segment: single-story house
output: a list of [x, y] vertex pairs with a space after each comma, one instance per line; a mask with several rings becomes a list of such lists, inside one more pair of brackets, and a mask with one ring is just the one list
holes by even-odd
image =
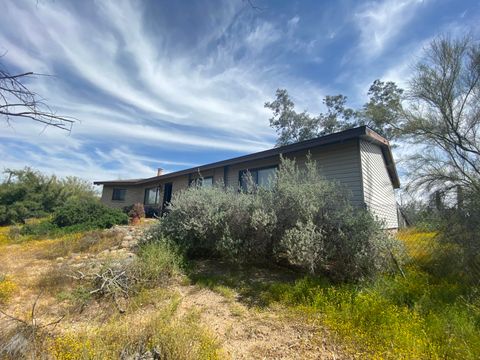
[[352, 202], [359, 206], [365, 206], [376, 216], [385, 223], [386, 229], [398, 229], [397, 207], [394, 191], [400, 184], [389, 142], [384, 138], [366, 126], [363, 126], [300, 142], [209, 164], [165, 174], [159, 173], [153, 177], [141, 179], [98, 181], [94, 182], [95, 185], [103, 185], [103, 189], [101, 201], [109, 206], [121, 208], [136, 203], [142, 203], [147, 206], [164, 207], [171, 201], [172, 194], [188, 187], [193, 182], [206, 186], [220, 182], [227, 186], [240, 187], [244, 173], [249, 170], [254, 181], [261, 185], [266, 181], [279, 165], [280, 157], [294, 158], [299, 165], [304, 163], [308, 153], [316, 161], [320, 172], [325, 178], [337, 181], [345, 186], [352, 193]]

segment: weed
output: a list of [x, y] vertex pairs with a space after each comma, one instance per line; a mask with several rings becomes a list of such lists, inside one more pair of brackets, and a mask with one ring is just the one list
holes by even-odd
[[51, 339], [48, 345], [48, 351], [55, 359], [72, 360], [76, 360], [89, 359], [94, 358], [94, 354], [90, 340], [83, 341], [77, 337], [72, 334], [65, 334]]
[[16, 283], [14, 282], [5, 275], [4, 274], [0, 274], [0, 304], [5, 303], [11, 298], [17, 287]]
[[55, 358], [66, 359], [99, 358], [99, 359], [140, 358], [151, 356], [155, 358], [168, 359], [221, 359], [219, 345], [205, 329], [198, 324], [198, 314], [192, 313], [178, 319], [174, 317], [178, 302], [172, 301], [153, 315], [124, 318], [125, 317], [114, 318], [101, 326], [94, 326], [83, 331], [65, 334], [53, 341], [50, 346], [49, 351]]
[[282, 305], [297, 315], [321, 320], [338, 338], [354, 356], [388, 359], [452, 358], [475, 359], [480, 357], [480, 310], [479, 289], [443, 278], [437, 278], [416, 267], [410, 266], [405, 269], [406, 278], [400, 275], [384, 275], [377, 279], [356, 284], [334, 284], [324, 278], [309, 276], [290, 281], [288, 276], [284, 279], [271, 280], [251, 275], [256, 273], [254, 268], [218, 271], [212, 274], [207, 272], [191, 274], [192, 282], [213, 290], [227, 288], [239, 294], [237, 298], [248, 305], [252, 304], [271, 307]]
[[139, 249], [137, 258], [132, 265], [131, 271], [137, 280], [138, 279], [141, 285], [147, 287], [152, 287], [161, 284], [172, 277], [181, 273], [181, 269], [183, 265], [183, 258], [175, 247], [165, 242], [153, 242], [151, 243], [143, 244]]
[[83, 286], [78, 286], [71, 290], [65, 291], [60, 291], [56, 297], [59, 302], [66, 301], [72, 302], [75, 305], [82, 305], [88, 302], [92, 297], [90, 292], [91, 290]]

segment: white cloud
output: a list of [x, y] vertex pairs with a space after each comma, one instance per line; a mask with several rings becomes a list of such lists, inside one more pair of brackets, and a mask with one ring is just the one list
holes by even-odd
[[391, 41], [402, 32], [404, 28], [415, 15], [420, 5], [424, 4], [424, 0], [385, 0], [378, 2], [369, 2], [361, 6], [359, 10], [355, 15], [355, 22], [360, 31], [360, 42], [359, 47], [366, 57], [375, 57], [379, 55], [389, 46]]
[[[1, 166], [31, 165], [46, 171], [62, 174], [80, 174], [86, 178], [150, 176], [157, 162], [156, 156], [148, 157], [135, 153], [136, 144], [142, 143], [157, 149], [177, 147], [183, 151], [190, 149], [228, 151], [247, 153], [269, 148], [273, 142], [273, 132], [268, 126], [269, 113], [263, 108], [263, 102], [273, 97], [276, 87], [287, 87], [302, 105], [315, 104], [323, 90], [317, 86], [290, 77], [286, 68], [266, 60], [270, 57], [261, 53], [299, 22], [297, 15], [282, 29], [274, 23], [240, 15], [238, 6], [227, 3], [218, 8], [208, 31], [193, 48], [185, 50], [168, 40], [169, 30], [159, 26], [153, 33], [146, 25], [143, 3], [126, 1], [92, 2], [94, 16], [86, 17], [65, 3], [6, 2], [0, 16], [1, 29], [0, 44], [9, 51], [2, 60], [20, 69], [52, 74], [56, 77], [37, 77], [28, 86], [45, 97], [57, 112], [80, 118], [70, 135], [52, 128], [47, 129], [30, 122], [19, 120], [13, 122], [13, 128], [0, 127], [0, 138], [23, 144], [11, 153], [3, 146]], [[119, 159], [117, 145], [122, 144], [122, 162], [112, 167], [102, 156]], [[107, 149], [99, 152], [90, 145], [101, 141]], [[165, 158], [162, 162], [177, 167], [182, 165]]]
[[246, 39], [246, 44], [257, 52], [262, 51], [264, 48], [280, 39], [280, 34], [279, 30], [274, 27], [271, 23], [267, 22], [263, 22], [255, 27], [253, 31], [249, 33]]

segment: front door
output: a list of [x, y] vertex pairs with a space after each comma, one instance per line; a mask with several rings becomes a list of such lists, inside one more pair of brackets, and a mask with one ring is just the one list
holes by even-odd
[[163, 211], [165, 211], [168, 204], [170, 203], [172, 195], [172, 183], [165, 183], [164, 186], [163, 207], [162, 205]]

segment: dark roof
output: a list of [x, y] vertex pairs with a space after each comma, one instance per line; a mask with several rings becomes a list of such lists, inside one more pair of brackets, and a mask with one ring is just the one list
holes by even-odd
[[376, 144], [380, 146], [384, 157], [388, 172], [394, 188], [400, 188], [400, 183], [389, 143], [386, 139], [366, 126], [354, 128], [320, 137], [262, 151], [246, 155], [191, 168], [153, 177], [142, 179], [103, 181], [95, 181], [94, 185], [135, 185], [148, 183], [206, 170], [210, 169], [269, 157], [308, 149], [320, 146], [344, 142], [351, 139], [360, 138]]

